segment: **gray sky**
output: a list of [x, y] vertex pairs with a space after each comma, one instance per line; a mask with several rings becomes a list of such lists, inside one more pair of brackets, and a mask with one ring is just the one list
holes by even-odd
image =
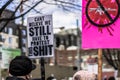
[[[76, 19], [79, 19], [79, 26], [81, 26], [81, 11], [76, 11], [78, 12], [72, 11], [74, 12], [62, 11], [64, 10], [55, 5], [51, 5], [43, 3], [41, 4], [40, 4], [34, 9], [39, 10], [42, 12], [40, 13], [47, 14], [52, 14], [53, 16], [53, 28], [56, 28], [64, 26], [66, 28], [64, 29], [72, 28], [76, 28], [77, 27], [76, 23]], [[26, 17], [30, 16], [41, 15], [39, 14], [35, 14], [34, 12], [30, 12], [30, 13], [26, 15]], [[78, 1], [76, 2], [81, 5], [81, 1], [83, 0], [74, 0], [74, 1]], [[25, 25], [27, 25], [27, 18], [25, 18]], [[54, 32], [58, 32], [59, 30], [60, 29], [56, 29], [55, 31], [54, 29]], [[47, 0], [48, 2], [53, 0]], [[34, 0], [36, 1], [38, 0]], [[64, 0], [66, 1], [68, 0]], [[73, 0], [70, 0], [72, 1], [73, 1]], [[29, 4], [28, 2], [27, 4]]]

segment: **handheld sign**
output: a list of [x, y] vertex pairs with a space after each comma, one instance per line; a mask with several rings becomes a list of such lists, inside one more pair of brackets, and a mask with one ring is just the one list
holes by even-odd
[[52, 57], [54, 52], [52, 51], [54, 51], [53, 46], [53, 26], [52, 21], [53, 23], [52, 19], [52, 15], [40, 15], [42, 16], [28, 17], [27, 23], [28, 21], [27, 26], [28, 24], [27, 28], [28, 44], [28, 55], [30, 58], [34, 58], [47, 57]]
[[120, 45], [118, 44], [120, 40], [120, 19], [119, 14], [120, 16], [120, 11], [119, 0], [82, 0], [82, 48], [89, 48], [93, 49], [102, 48], [120, 48]]

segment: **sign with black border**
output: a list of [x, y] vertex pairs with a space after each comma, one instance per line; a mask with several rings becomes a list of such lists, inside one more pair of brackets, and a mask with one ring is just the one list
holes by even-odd
[[42, 15], [40, 16], [28, 17], [27, 20], [27, 29], [28, 45], [28, 55], [30, 58], [34, 58], [47, 57], [53, 57], [54, 55], [54, 48], [53, 44], [54, 46], [53, 39], [54, 41], [53, 34], [53, 24], [52, 15]]

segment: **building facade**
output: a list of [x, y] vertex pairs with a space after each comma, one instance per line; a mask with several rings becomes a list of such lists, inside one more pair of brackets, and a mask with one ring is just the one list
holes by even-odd
[[[14, 20], [10, 21], [9, 22], [2, 31], [1, 33], [0, 31], [0, 45], [4, 47], [17, 48], [18, 48], [18, 32], [17, 25], [16, 25]], [[9, 18], [12, 14], [13, 12], [9, 10], [5, 10], [2, 14], [1, 17], [4, 18]], [[0, 23], [0, 29], [2, 29], [6, 23], [7, 22], [3, 21]], [[9, 14], [8, 15], [8, 13], [9, 13]]]
[[[13, 21], [9, 21], [9, 22], [5, 27], [0, 34], [0, 44], [2, 47], [13, 48], [17, 48], [15, 49], [19, 48], [21, 50], [21, 54], [24, 55], [25, 55], [27, 51], [26, 46], [27, 48], [27, 31], [25, 26], [21, 25], [15, 23], [15, 20], [11, 20]], [[13, 12], [9, 10], [5, 10], [2, 14], [2, 16], [1, 14], [2, 18], [9, 18], [13, 13]], [[3, 22], [0, 23], [0, 29], [4, 28], [2, 27], [7, 23], [3, 21]]]
[[56, 34], [54, 35], [55, 39], [55, 44], [56, 48], [58, 48], [62, 45], [64, 45], [64, 48], [67, 49], [68, 47], [75, 46], [77, 47], [78, 46], [77, 42], [78, 43], [77, 39], [79, 38], [80, 39], [79, 43], [80, 41], [80, 45], [81, 43], [81, 33], [78, 34], [77, 30], [78, 32], [77, 27], [76, 29], [72, 29], [62, 30]]

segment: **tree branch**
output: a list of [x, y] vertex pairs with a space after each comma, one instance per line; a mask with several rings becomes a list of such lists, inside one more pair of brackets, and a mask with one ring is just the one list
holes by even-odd
[[112, 54], [110, 50], [108, 49], [104, 49], [103, 52], [103, 54], [105, 58], [110, 65], [114, 67], [114, 69], [118, 69], [116, 65], [115, 67], [113, 60], [112, 59]]
[[44, 0], [42, 0], [38, 2], [28, 10], [22, 14], [18, 16], [10, 18], [1, 18], [0, 21], [4, 21], [17, 19], [25, 15], [30, 11], [35, 8], [38, 4], [42, 2]]
[[[11, 18], [15, 16], [15, 14], [23, 2], [22, 0], [18, 6], [17, 6], [15, 10], [11, 16], [12, 17], [8, 17]], [[7, 25], [10, 21], [11, 20], [7, 20], [3, 26], [0, 30], [1, 33]]]
[[8, 2], [2, 6], [2, 8], [0, 10], [0, 17], [2, 13], [5, 9], [13, 0], [8, 0]]
[[[41, 12], [33, 8], [33, 10], [37, 13], [43, 14]], [[22, 5], [29, 7], [27, 8], [31, 8], [32, 7], [26, 4], [24, 4]]]
[[82, 8], [81, 7], [83, 6], [72, 3], [59, 0], [54, 0], [54, 1], [66, 4], [68, 4], [78, 7]]

